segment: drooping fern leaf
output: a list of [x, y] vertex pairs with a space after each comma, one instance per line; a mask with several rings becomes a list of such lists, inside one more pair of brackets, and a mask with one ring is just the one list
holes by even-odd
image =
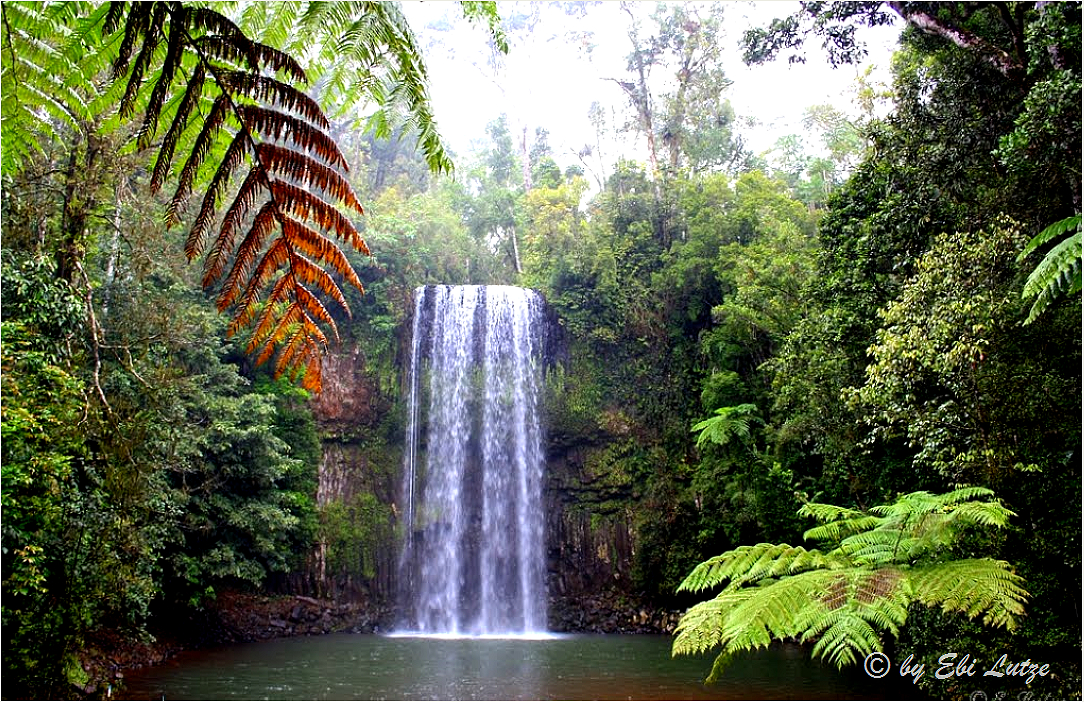
[[[165, 54], [150, 86], [138, 139], [145, 144], [156, 134], [166, 96], [177, 91], [181, 96], [165, 133], [152, 176], [152, 188], [160, 187], [174, 167], [174, 152], [198, 104], [211, 104], [180, 171], [168, 215], [175, 221], [204, 168], [213, 170], [192, 224], [185, 249], [190, 260], [206, 252], [203, 283], [207, 288], [221, 283], [217, 303], [220, 310], [233, 309], [230, 333], [238, 332], [260, 314], [262, 324], [247, 346], [264, 363], [281, 346], [275, 373], [303, 374], [303, 384], [317, 391], [320, 386], [320, 357], [329, 340], [319, 326], [327, 325], [337, 339], [337, 326], [316, 293], [332, 298], [345, 313], [350, 314], [344, 294], [326, 266], [361, 291], [361, 282], [341, 249], [323, 231], [367, 255], [365, 244], [340, 207], [359, 213], [363, 210], [344, 174], [346, 163], [333, 139], [324, 131], [329, 125], [318, 105], [288, 81], [303, 81], [306, 73], [289, 54], [249, 39], [229, 18], [208, 8], [190, 7], [180, 3], [156, 3], [152, 12], [139, 5], [112, 14], [126, 17], [123, 41], [114, 65], [118, 80], [133, 57], [120, 110], [133, 110], [146, 69], [154, 63], [158, 42], [166, 41]], [[249, 171], [220, 220], [216, 222], [234, 171], [247, 163]], [[225, 145], [219, 161], [207, 163], [208, 156]], [[179, 78], [186, 59], [191, 69], [183, 80]], [[297, 191], [308, 193], [299, 208]]]
[[1039, 248], [1060, 237], [1064, 237], [1046, 255], [1027, 278], [1022, 294], [1023, 298], [1035, 298], [1024, 324], [1030, 324], [1059, 297], [1073, 295], [1081, 291], [1081, 264], [1082, 260], [1081, 215], [1077, 214], [1052, 224], [1033, 238], [1017, 258], [1019, 262]]
[[[283, 47], [286, 52], [307, 55], [310, 78], [334, 117], [356, 120], [366, 113], [361, 104], [373, 107], [365, 126], [379, 138], [389, 138], [396, 133], [412, 134], [430, 169], [435, 172], [451, 172], [452, 163], [442, 144], [428, 94], [428, 74], [418, 42], [397, 3], [369, 1], [337, 1], [333, 2], [297, 2], [251, 3], [239, 8], [237, 20], [255, 39]], [[473, 19], [487, 22], [498, 49], [508, 51], [494, 3], [464, 3], [464, 13]]]
[[[207, 7], [177, 2], [140, 3], [113, 2], [100, 5], [4, 3], [4, 49], [14, 60], [4, 64], [4, 169], [15, 168], [40, 136], [25, 126], [56, 121], [76, 127], [94, 111], [104, 111], [111, 99], [117, 110], [112, 127], [137, 118], [133, 147], [143, 150], [155, 144], [150, 188], [157, 191], [173, 176], [177, 185], [167, 211], [168, 224], [179, 223], [190, 195], [201, 190], [185, 249], [190, 260], [204, 254], [204, 286], [219, 286], [218, 308], [232, 311], [231, 334], [260, 317], [260, 333], [251, 338], [248, 349], [265, 362], [279, 349], [276, 371], [299, 376], [308, 388], [320, 389], [320, 356], [329, 341], [321, 326], [338, 336], [334, 318], [319, 298], [328, 298], [349, 315], [339, 280], [361, 289], [361, 282], [339, 244], [367, 254], [366, 245], [346, 212], [362, 213], [362, 206], [345, 178], [346, 162], [328, 131], [330, 124], [318, 105], [296, 86], [307, 79], [304, 70], [289, 53], [250, 39], [228, 16]], [[247, 175], [231, 198], [231, 180], [240, 168]], [[110, 67], [104, 91], [92, 90]], [[95, 56], [90, 62], [78, 63], [81, 56]]]
[[[362, 208], [345, 178], [346, 162], [329, 132], [331, 125], [318, 104], [297, 86], [313, 76], [317, 92], [345, 111], [365, 99], [378, 108], [378, 122], [400, 112], [411, 125], [432, 169], [448, 171], [452, 165], [442, 146], [429, 103], [428, 80], [419, 45], [395, 2], [298, 2], [207, 5], [178, 2], [140, 3], [3, 3], [3, 7], [3, 171], [13, 170], [44, 139], [57, 138], [56, 123], [78, 129], [92, 116], [106, 115], [100, 126], [106, 131], [136, 120], [132, 149], [152, 148], [151, 188], [158, 191], [172, 177], [177, 184], [167, 211], [167, 223], [176, 225], [186, 214], [188, 196], [200, 192], [185, 249], [190, 259], [204, 254], [204, 285], [218, 288], [218, 305], [233, 312], [232, 333], [256, 325], [248, 347], [262, 363], [280, 350], [276, 370], [299, 375], [308, 387], [319, 388], [319, 357], [327, 341], [326, 328], [338, 337], [333, 316], [324, 305], [328, 298], [349, 315], [340, 282], [362, 286], [342, 248], [368, 251], [350, 216]], [[498, 31], [493, 3], [482, 3], [471, 11]], [[293, 56], [303, 56], [312, 68], [309, 77]], [[246, 174], [238, 185], [233, 176], [238, 169]]]
[[1028, 596], [1021, 579], [1006, 562], [985, 558], [945, 561], [936, 558], [964, 526], [1004, 527], [1012, 513], [992, 499], [992, 492], [983, 488], [964, 488], [944, 494], [913, 493], [865, 512], [826, 505], [806, 505], [800, 513], [825, 523], [807, 532], [805, 537], [827, 542], [831, 550], [822, 552], [784, 545], [762, 544], [740, 547], [699, 564], [677, 589], [696, 592], [726, 584], [715, 598], [695, 605], [680, 619], [673, 647], [674, 656], [721, 648], [708, 680], [717, 678], [737, 653], [767, 646], [771, 641], [793, 638], [813, 643], [812, 654], [843, 668], [882, 648], [884, 635], [896, 637], [906, 621], [909, 605], [918, 603], [982, 619], [986, 625], [1013, 628]]

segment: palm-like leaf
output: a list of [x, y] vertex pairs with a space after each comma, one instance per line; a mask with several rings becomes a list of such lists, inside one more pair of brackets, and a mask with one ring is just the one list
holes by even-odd
[[1081, 215], [1078, 214], [1052, 224], [1033, 238], [1021, 253], [1018, 260], [1022, 260], [1036, 250], [1050, 242], [1063, 237], [1046, 255], [1027, 278], [1022, 294], [1024, 298], [1036, 298], [1024, 323], [1030, 324], [1059, 297], [1073, 295], [1081, 291], [1081, 264], [1082, 260]]
[[[337, 1], [333, 2], [298, 2], [250, 3], [239, 10], [237, 21], [254, 39], [284, 48], [287, 53], [307, 56], [308, 72], [326, 104], [335, 105], [331, 112], [335, 117], [363, 114], [359, 104], [375, 106], [367, 125], [379, 138], [389, 138], [398, 131], [413, 134], [430, 168], [436, 172], [449, 172], [453, 165], [442, 144], [428, 95], [428, 74], [418, 43], [397, 2]], [[507, 52], [507, 44], [493, 2], [469, 2], [463, 4], [464, 13], [473, 20], [486, 22], [498, 49]]]
[[[345, 178], [346, 162], [328, 131], [331, 125], [318, 104], [296, 86], [308, 78], [292, 54], [310, 56], [327, 95], [327, 81], [348, 83], [385, 110], [403, 110], [414, 123], [433, 169], [450, 170], [429, 109], [426, 72], [414, 37], [396, 4], [355, 2], [248, 4], [237, 21], [209, 7], [178, 2], [142, 3], [13, 3], [3, 3], [4, 74], [3, 169], [15, 168], [55, 122], [78, 128], [92, 114], [113, 113], [104, 126], [108, 129], [138, 118], [134, 149], [156, 144], [150, 183], [154, 191], [175, 177], [176, 188], [167, 212], [168, 224], [179, 222], [191, 193], [202, 191], [185, 248], [190, 259], [205, 254], [204, 285], [219, 287], [218, 308], [232, 311], [231, 334], [256, 322], [249, 348], [263, 362], [280, 349], [276, 370], [302, 376], [307, 387], [319, 389], [320, 355], [328, 340], [321, 326], [338, 336], [334, 319], [319, 297], [330, 298], [349, 315], [339, 280], [361, 289], [361, 282], [338, 244], [369, 253], [348, 212], [362, 213], [361, 205]], [[255, 25], [283, 49], [249, 38]], [[231, 196], [231, 182], [238, 168], [248, 173]]]
[[691, 607], [679, 622], [673, 648], [674, 655], [721, 649], [708, 680], [715, 679], [738, 652], [767, 646], [771, 641], [794, 638], [814, 643], [812, 654], [842, 668], [882, 649], [884, 635], [896, 636], [906, 621], [908, 607], [915, 602], [981, 619], [988, 625], [1012, 628], [1028, 597], [1021, 580], [1006, 562], [985, 558], [926, 563], [928, 557], [953, 540], [962, 528], [973, 525], [1002, 528], [1012, 513], [992, 499], [992, 492], [983, 488], [965, 488], [940, 495], [918, 492], [902, 496], [893, 504], [876, 507], [867, 512], [817, 504], [804, 505], [800, 513], [825, 523], [806, 532], [806, 538], [826, 541], [832, 549], [824, 552], [785, 545], [762, 544], [740, 547], [699, 564], [677, 589], [696, 592], [726, 584], [715, 598]]
[[746, 403], [740, 405], [720, 408], [715, 411], [715, 415], [694, 425], [690, 431], [699, 433], [696, 446], [701, 447], [709, 441], [721, 445], [727, 445], [734, 437], [744, 441], [750, 441], [750, 423], [761, 421], [755, 415], [757, 409], [755, 404]]

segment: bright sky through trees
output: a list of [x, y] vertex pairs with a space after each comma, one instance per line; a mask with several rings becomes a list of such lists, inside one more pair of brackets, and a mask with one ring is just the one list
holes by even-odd
[[[626, 77], [626, 57], [633, 48], [629, 38], [630, 17], [619, 2], [574, 3], [498, 3], [512, 47], [508, 56], [497, 56], [489, 49], [485, 29], [465, 21], [457, 4], [437, 2], [404, 2], [404, 10], [424, 45], [432, 81], [432, 95], [442, 133], [455, 152], [464, 153], [472, 140], [483, 137], [486, 123], [507, 112], [514, 134], [526, 126], [532, 135], [536, 127], [547, 129], [556, 160], [564, 167], [578, 161], [573, 153], [596, 139], [589, 115], [592, 102], [599, 102], [609, 120], [620, 125], [631, 119], [627, 99], [613, 79]], [[738, 116], [742, 136], [757, 155], [771, 148], [779, 137], [802, 132], [802, 114], [811, 105], [828, 104], [853, 115], [859, 110], [854, 100], [857, 76], [873, 65], [872, 81], [887, 82], [889, 60], [899, 33], [898, 25], [863, 30], [862, 36], [868, 43], [869, 56], [862, 66], [830, 69], [814, 42], [807, 47], [808, 60], [804, 65], [779, 61], [749, 68], [742, 63], [739, 41], [744, 31], [796, 11], [797, 2], [724, 2], [724, 66], [732, 85], [725, 93]], [[611, 160], [619, 155], [640, 157], [644, 146], [627, 139], [609, 145]], [[637, 2], [629, 5], [644, 27], [657, 3]]]

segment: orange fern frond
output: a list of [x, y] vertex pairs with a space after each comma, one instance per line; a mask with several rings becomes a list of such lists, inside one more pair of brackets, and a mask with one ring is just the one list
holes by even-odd
[[280, 180], [274, 179], [271, 183], [271, 190], [275, 199], [283, 209], [296, 215], [299, 219], [312, 221], [326, 231], [332, 232], [365, 255], [369, 255], [369, 249], [352, 223], [333, 206], [313, 193]]
[[293, 248], [312, 259], [318, 260], [328, 264], [341, 274], [347, 282], [364, 292], [363, 285], [344, 254], [331, 240], [289, 216], [283, 218], [282, 223], [284, 236]]
[[296, 284], [294, 288], [297, 301], [309, 312], [312, 318], [325, 323], [330, 327], [336, 339], [339, 339], [337, 326], [333, 318], [319, 299], [319, 298], [302, 285]]
[[[222, 220], [221, 227], [213, 245], [205, 260], [203, 285], [208, 288], [218, 279], [227, 261], [227, 257], [234, 249], [236, 231], [242, 217], [249, 212], [260, 193], [265, 174], [261, 168], [253, 167], [238, 190], [233, 201]], [[257, 251], [264, 241], [261, 236], [253, 241], [245, 243], [238, 255], [252, 258], [251, 249], [254, 245]], [[271, 212], [272, 218], [275, 212]]]
[[197, 253], [203, 249], [203, 237], [210, 229], [213, 224], [221, 192], [227, 187], [234, 169], [242, 162], [245, 152], [250, 146], [251, 140], [243, 131], [237, 133], [227, 150], [207, 189], [200, 209], [195, 219], [189, 235], [189, 241], [193, 242], [193, 248]]
[[263, 138], [275, 141], [288, 140], [297, 148], [314, 153], [319, 156], [329, 165], [347, 168], [346, 162], [333, 138], [301, 119], [276, 111], [253, 105], [239, 105], [237, 109], [249, 131]]
[[[369, 252], [358, 230], [340, 208], [364, 211], [344, 174], [348, 164], [328, 131], [331, 125], [317, 103], [294, 85], [307, 79], [299, 63], [287, 53], [249, 39], [230, 19], [208, 7], [195, 7], [180, 2], [112, 3], [103, 14], [105, 31], [111, 35], [124, 19], [124, 27], [114, 68], [114, 81], [126, 80], [119, 110], [124, 118], [143, 108], [135, 144], [144, 149], [155, 139], [166, 103], [175, 106], [152, 169], [151, 188], [157, 191], [173, 170], [174, 155], [189, 132], [190, 119], [209, 101], [210, 106], [178, 172], [176, 189], [166, 211], [167, 224], [175, 224], [198, 179], [210, 176], [183, 248], [190, 261], [205, 252], [203, 286], [222, 284], [215, 303], [220, 311], [232, 310], [228, 333], [235, 334], [258, 318], [247, 351], [259, 351], [257, 363], [266, 362], [279, 349], [276, 374], [289, 373], [311, 389], [320, 387], [320, 357], [329, 342], [321, 324], [339, 338], [335, 319], [317, 293], [331, 299], [349, 316], [347, 301], [331, 272], [363, 291], [359, 276], [332, 237], [365, 254]], [[247, 163], [248, 173], [222, 213], [221, 205], [234, 173]], [[217, 163], [207, 165], [210, 154], [222, 154]], [[261, 295], [270, 287], [268, 298], [261, 305]], [[139, 104], [147, 81], [149, 94]]]
[[[288, 304], [287, 302], [273, 304], [265, 303], [246, 348], [246, 353], [251, 353], [262, 344], [266, 342], [274, 332], [274, 326], [277, 322], [276, 312], [280, 311], [277, 307]], [[276, 281], [272, 288], [269, 298], [273, 300], [286, 300], [285, 290], [297, 283], [290, 274], [286, 274]], [[271, 342], [267, 346], [273, 349], [275, 344]]]
[[303, 187], [316, 187], [347, 206], [361, 212], [362, 208], [349, 184], [341, 174], [300, 152], [265, 142], [256, 145], [256, 157], [267, 170], [283, 175]]
[[330, 124], [317, 103], [311, 98], [295, 88], [272, 77], [240, 71], [220, 72], [218, 79], [229, 91], [263, 102], [267, 102], [289, 111], [314, 124], [318, 128], [327, 130]]
[[298, 280], [316, 286], [325, 294], [333, 299], [345, 310], [350, 310], [341, 290], [332, 278], [324, 269], [300, 254], [292, 253], [290, 259], [292, 271]]
[[[290, 263], [291, 252], [285, 239], [280, 237], [275, 239], [256, 265], [254, 270], [249, 276], [242, 293], [239, 285], [235, 285], [233, 290], [229, 291], [230, 304], [237, 304], [239, 309], [238, 316], [233, 322], [238, 322], [249, 307], [258, 301], [260, 292], [278, 270]], [[220, 309], [224, 309], [221, 305], [224, 298], [220, 296], [219, 301]], [[235, 327], [231, 322], [230, 328], [235, 330], [244, 324]], [[228, 293], [224, 285], [223, 294]], [[240, 294], [240, 302], [236, 301]]]

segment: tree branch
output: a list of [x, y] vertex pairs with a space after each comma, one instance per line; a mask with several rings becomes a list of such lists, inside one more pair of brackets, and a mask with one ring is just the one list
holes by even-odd
[[1006, 77], [1016, 81], [1024, 76], [1024, 66], [1007, 52], [969, 31], [955, 26], [915, 7], [910, 2], [890, 1], [885, 4], [911, 25], [925, 33], [943, 38], [963, 49], [978, 53], [983, 59]]

